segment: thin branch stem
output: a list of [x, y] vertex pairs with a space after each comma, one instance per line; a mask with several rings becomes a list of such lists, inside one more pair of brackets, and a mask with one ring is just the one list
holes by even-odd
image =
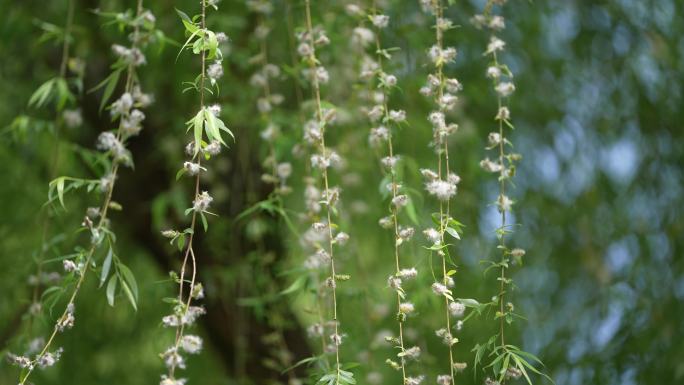
[[[398, 219], [398, 210], [396, 205], [392, 204], [391, 211], [393, 222], [394, 235], [393, 239], [394, 247], [395, 275], [399, 274], [401, 269], [400, 256], [398, 239], [399, 241], [400, 237]], [[406, 384], [406, 367], [405, 360], [403, 356], [405, 352], [404, 335], [404, 322], [401, 314], [399, 315], [398, 322], [399, 340], [402, 356], [400, 361], [402, 376], [402, 384]], [[378, 70], [380, 74], [384, 74], [382, 48], [380, 34], [382, 29], [375, 27], [375, 42], [376, 54], [378, 65]], [[396, 173], [394, 167], [390, 167], [392, 202], [394, 202], [398, 194], [398, 187], [396, 177]], [[384, 119], [390, 121], [388, 104], [389, 94], [386, 87], [382, 86]], [[387, 148], [390, 159], [394, 157], [392, 130], [388, 128]], [[398, 289], [396, 294], [398, 314], [400, 314], [402, 298]], [[377, 15], [376, 1], [373, 0], [371, 12], [373, 16]]]
[[[336, 384], [339, 383], [341, 369], [339, 351], [339, 323], [337, 311], [336, 274], [333, 244], [332, 223], [332, 214], [330, 192], [327, 168], [323, 166], [322, 171], [324, 186], [325, 196], [327, 200], [326, 207], [326, 211], [328, 235], [328, 243], [330, 258], [330, 274], [332, 294], [334, 334], [335, 338], [333, 342], [335, 346], [336, 370]], [[321, 149], [323, 156], [326, 156], [325, 133], [325, 124], [322, 107], [320, 87], [318, 79], [315, 74], [316, 68], [316, 61], [315, 44], [313, 34], [310, 0], [305, 0], [306, 20], [306, 26], [311, 48], [311, 54], [308, 59], [311, 72], [311, 78], [316, 105], [316, 113], [317, 119], [321, 128], [321, 137], [319, 145]]]
[[[505, 182], [506, 178], [505, 155], [505, 151], [504, 147], [505, 141], [503, 125], [503, 119], [498, 119], [498, 129], [500, 138], [498, 146], [499, 156], [499, 161], [501, 168], [499, 178], [500, 195], [499, 199], [505, 196], [506, 189]], [[500, 321], [501, 346], [505, 346], [504, 328], [505, 324], [504, 309], [505, 281], [505, 268], [502, 263], [500, 274], [499, 310], [501, 314]], [[499, 236], [499, 245], [502, 251], [506, 250], [505, 239], [506, 215], [506, 210], [502, 207], [499, 208], [501, 215], [501, 232]], [[498, 110], [500, 110], [503, 104], [501, 95], [497, 93], [497, 102]], [[498, 69], [499, 65], [496, 52], [495, 51], [493, 54], [494, 64]], [[498, 78], [495, 79], [495, 84], [496, 86], [499, 82]], [[501, 258], [505, 260], [505, 255]]]
[[[93, 241], [87, 253], [83, 266], [79, 271], [79, 278], [76, 284], [65, 309], [55, 325], [52, 333], [42, 349], [24, 375], [20, 380], [19, 385], [24, 385], [35, 368], [37, 360], [48, 352], [56, 336], [61, 331], [57, 324], [66, 318], [70, 310], [74, 305], [78, 295], [87, 275], [90, 266], [93, 261], [94, 255], [102, 241], [101, 238]], [[97, 224], [94, 228], [93, 233], [100, 234], [103, 227], [108, 220], [107, 216], [111, 201], [119, 168], [119, 161], [115, 158], [112, 162], [112, 167], [109, 176], [111, 180], [100, 208], [100, 218]], [[130, 63], [127, 69], [127, 78], [124, 92], [127, 93], [132, 91], [135, 68], [134, 64]], [[123, 120], [120, 120], [117, 130], [117, 140], [122, 137]], [[142, 13], [142, 0], [138, 0], [137, 17]], [[135, 26], [134, 34], [137, 35], [139, 26]], [[138, 42], [135, 38], [133, 43], [134, 47]], [[69, 12], [74, 12], [71, 8]]]
[[[194, 237], [196, 229], [197, 217], [197, 210], [193, 210], [190, 228], [191, 230], [185, 250], [181, 270], [179, 281], [179, 289], [178, 302], [183, 305], [183, 314], [186, 315], [191, 305], [195, 286], [197, 267], [193, 246]], [[206, 70], [206, 50], [202, 50], [201, 55], [201, 68], [199, 92], [200, 94], [200, 110], [204, 109]], [[184, 299], [184, 294], [185, 276], [189, 258], [192, 262], [191, 279], [187, 300]], [[181, 318], [177, 327], [174, 348], [177, 351], [184, 335], [185, 325]], [[200, 27], [202, 30], [206, 30], [206, 0], [202, 0]], [[195, 176], [194, 193], [195, 199], [198, 199], [200, 192], [200, 172]], [[175, 359], [169, 369], [169, 377], [174, 378], [176, 366]], [[197, 156], [197, 165], [201, 167], [201, 156]], [[199, 146], [199, 142], [194, 145]]]
[[[443, 147], [439, 149], [439, 145], [437, 142], [438, 164], [438, 175], [439, 179], [449, 176], [448, 138], [443, 138]], [[443, 15], [443, 8], [440, 0], [432, 0], [432, 4], [435, 12], [435, 26], [437, 45], [441, 53], [443, 47], [443, 36], [442, 31], [439, 25]], [[440, 199], [440, 243], [445, 246], [444, 234], [446, 230], [446, 225], [445, 220], [450, 219], [450, 206], [449, 201], [445, 203]], [[443, 71], [443, 62], [440, 60], [436, 66], [437, 76], [439, 83], [436, 100], [438, 105], [444, 94], [444, 89], [445, 85]], [[449, 361], [450, 377], [452, 385], [455, 385], [453, 344], [449, 341], [448, 352], [449, 350]], [[440, 250], [440, 254], [442, 258], [442, 264], [443, 284], [448, 287], [449, 277], [447, 273], [447, 266], [446, 257], [448, 250], [445, 252]], [[449, 310], [449, 304], [450, 300], [445, 296], [444, 300], [445, 304], [445, 318], [447, 331], [451, 336], [451, 322]], [[441, 165], [444, 160], [444, 167]]]
[[71, 38], [71, 32], [73, 24], [74, 12], [75, 4], [75, 0], [68, 0], [68, 6], [67, 21], [64, 30], [64, 39], [62, 47], [62, 55], [59, 74], [62, 79], [66, 76], [67, 66], [69, 55], [70, 42]]

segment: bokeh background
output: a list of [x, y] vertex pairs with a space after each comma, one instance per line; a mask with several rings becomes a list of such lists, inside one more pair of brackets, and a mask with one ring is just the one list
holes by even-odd
[[[513, 191], [516, 232], [512, 243], [527, 250], [525, 265], [512, 271], [518, 288], [512, 299], [529, 320], [515, 323], [507, 338], [540, 357], [556, 384], [619, 385], [684, 382], [684, 226], [682, 96], [684, 77], [684, 4], [676, 0], [540, 1], [510, 0], [505, 7], [507, 50], [501, 58], [513, 71], [517, 88], [510, 104], [516, 126], [510, 138], [523, 157]], [[196, 332], [205, 337], [206, 351], [190, 360], [185, 376], [194, 384], [286, 384], [283, 366], [309, 356], [318, 347], [305, 336], [310, 320], [311, 296], [305, 292], [277, 295], [294, 281], [292, 272], [306, 257], [282, 217], [259, 211], [239, 218], [239, 214], [269, 194], [269, 186], [259, 181], [266, 149], [258, 134], [265, 124], [258, 116], [255, 103], [260, 91], [249, 84], [259, 46], [253, 35], [257, 18], [242, 2], [224, 0], [219, 11], [210, 15], [210, 26], [229, 35], [220, 97], [224, 119], [236, 134], [237, 143], [224, 153], [202, 181], [216, 197], [210, 231], [198, 239], [200, 274], [207, 291], [207, 311]], [[65, 351], [61, 363], [34, 376], [35, 384], [156, 384], [164, 367], [158, 355], [173, 337], [159, 322], [169, 309], [161, 299], [175, 294], [167, 272], [178, 267], [179, 256], [158, 231], [183, 222], [182, 210], [191, 200], [190, 182], [175, 183], [175, 172], [183, 161], [184, 123], [198, 107], [192, 93], [182, 94], [181, 82], [193, 79], [199, 65], [187, 55], [174, 62], [178, 48], [171, 43], [150, 53], [139, 74], [147, 92], [156, 94], [142, 134], [130, 142], [136, 166], [122, 172], [113, 198], [125, 208], [111, 216], [120, 257], [133, 269], [141, 289], [137, 313], [120, 297], [112, 308], [94, 279], [87, 282], [77, 306], [77, 327], [58, 338]], [[56, 315], [48, 313], [30, 327], [24, 318], [32, 297], [27, 278], [37, 270], [33, 257], [40, 246], [39, 211], [46, 200], [53, 145], [61, 141], [59, 174], [93, 177], [87, 155], [100, 131], [109, 129], [108, 116], [98, 112], [101, 94], [82, 92], [78, 98], [85, 124], [55, 137], [50, 128], [51, 112], [26, 107], [31, 93], [58, 70], [61, 50], [58, 44], [40, 42], [42, 21], [63, 26], [67, 1], [0, 0], [0, 85], [0, 352], [19, 352], [29, 337], [48, 330]], [[394, 329], [392, 293], [384, 286], [392, 270], [391, 237], [376, 226], [387, 207], [379, 192], [378, 154], [367, 146], [368, 123], [359, 112], [361, 86], [354, 81], [357, 56], [348, 35], [357, 22], [344, 13], [345, 1], [316, 2], [315, 20], [326, 27], [333, 42], [320, 53], [332, 76], [323, 94], [339, 108], [339, 121], [329, 141], [348, 162], [333, 178], [344, 188], [340, 224], [351, 236], [351, 244], [340, 257], [340, 268], [353, 279], [340, 286], [340, 315], [346, 338], [343, 350], [345, 361], [362, 363], [354, 370], [361, 385], [369, 372], [381, 372], [385, 383], [397, 383], [396, 375], [384, 363], [392, 349], [376, 341], [379, 332]], [[463, 179], [453, 205], [456, 217], [467, 226], [458, 249], [457, 297], [486, 299], [496, 293], [495, 277], [483, 274], [481, 260], [497, 256], [494, 246], [496, 180], [479, 168], [496, 106], [490, 85], [485, 77], [487, 33], [473, 27], [468, 20], [482, 9], [483, 1], [455, 1], [446, 14], [461, 26], [447, 34], [447, 43], [459, 48], [459, 58], [446, 69], [465, 85], [455, 117], [461, 128], [452, 139], [452, 167]], [[401, 88], [390, 104], [407, 110], [409, 123], [396, 137], [398, 152], [407, 157], [402, 171], [417, 208], [420, 229], [428, 224], [433, 202], [422, 197], [418, 168], [431, 166], [429, 104], [418, 92], [428, 70], [424, 53], [434, 39], [429, 20], [414, 1], [380, 1], [393, 23], [383, 38], [388, 46], [399, 47], [392, 64]], [[288, 23], [303, 26], [303, 1], [273, 1], [271, 62], [281, 66], [284, 75], [271, 86], [286, 98], [273, 117], [283, 127], [284, 139], [278, 142], [278, 158], [294, 163], [293, 193], [284, 200], [290, 216], [301, 230], [303, 160], [292, 156], [291, 148], [302, 136], [297, 81], [288, 75], [292, 69]], [[83, 86], [87, 90], [107, 76], [112, 44], [124, 41], [115, 28], [104, 26], [92, 9], [120, 11], [134, 6], [132, 1], [78, 0], [73, 53], [87, 63]], [[441, 371], [444, 352], [433, 333], [442, 320], [438, 302], [429, 291], [432, 278], [425, 274], [409, 290], [420, 314], [410, 320], [408, 336], [424, 349], [423, 360], [412, 368], [432, 377]], [[84, 209], [98, 198], [77, 193], [68, 197], [67, 211], [52, 216], [52, 232], [67, 234], [51, 252], [66, 253], [83, 240], [71, 230], [79, 226]], [[183, 31], [174, 7], [195, 14], [197, 1], [147, 1], [160, 29], [172, 40], [183, 41]], [[457, 359], [472, 363], [471, 346], [486, 339], [497, 327], [490, 317], [465, 326], [456, 349]], [[429, 271], [429, 259], [419, 240], [406, 249], [407, 261], [423, 272]], [[0, 384], [16, 383], [17, 370], [0, 361]], [[470, 368], [457, 379], [460, 384], [481, 384], [484, 376]], [[17, 116], [30, 116], [29, 125], [15, 125]], [[62, 271], [59, 262], [43, 266], [47, 271]]]

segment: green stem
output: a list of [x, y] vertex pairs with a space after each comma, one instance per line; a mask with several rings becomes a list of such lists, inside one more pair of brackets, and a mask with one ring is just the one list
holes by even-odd
[[[95, 240], [89, 249], [83, 266], [79, 271], [79, 278], [62, 315], [58, 318], [58, 322], [64, 319], [67, 315], [69, 307], [74, 306], [75, 302], [87, 275], [89, 267], [93, 260], [94, 254], [98, 247], [100, 240]], [[115, 159], [112, 164], [110, 174], [111, 182], [106, 192], [105, 198], [102, 203], [100, 209], [100, 218], [93, 232], [99, 235], [107, 220], [107, 216], [113, 193], [119, 168], [119, 162]], [[24, 375], [20, 380], [19, 385], [24, 385], [36, 367], [38, 359], [48, 352], [59, 331], [60, 331], [55, 323], [52, 333], [42, 349]], [[127, 76], [125, 88], [125, 93], [131, 92], [133, 85], [133, 81], [135, 68], [133, 64], [130, 64], [127, 69]], [[117, 138], [120, 139], [122, 135], [123, 120], [120, 120], [117, 132]], [[140, 16], [142, 9], [142, 0], [138, 0], [137, 16]], [[73, 14], [73, 0], [70, 3], [70, 13]], [[134, 34], [138, 34], [138, 28], [136, 25]], [[68, 49], [63, 51], [68, 57]], [[137, 45], [137, 39], [132, 43]], [[68, 17], [71, 20], [73, 16]]]
[[[438, 175], [441, 180], [443, 176], [448, 178], [449, 172], [448, 143], [448, 139], [444, 138], [443, 150], [438, 148], [437, 150], [439, 158], [438, 167]], [[436, 23], [435, 27], [436, 33], [437, 45], [440, 51], [443, 49], [443, 39], [442, 32], [438, 25], [443, 15], [442, 5], [440, 0], [432, 0], [433, 7], [435, 11], [435, 19]], [[450, 218], [450, 205], [448, 200], [445, 205], [440, 199], [440, 234], [441, 244], [445, 245], [444, 236], [446, 229], [445, 219]], [[439, 104], [444, 92], [443, 63], [440, 61], [436, 67], [439, 84], [436, 102]], [[454, 369], [453, 346], [449, 340], [449, 363], [451, 383], [455, 385]], [[440, 251], [442, 260], [443, 285], [448, 286], [448, 279], [446, 261], [446, 255], [448, 251], [444, 252]], [[451, 323], [449, 311], [449, 299], [445, 296], [445, 315], [447, 331], [451, 336]], [[442, 173], [442, 151], [444, 155], [445, 169]]]
[[[400, 271], [400, 257], [398, 240], [400, 239], [399, 233], [398, 212], [396, 205], [391, 205], [391, 213], [393, 218], [394, 238], [394, 249], [395, 273], [398, 275]], [[383, 63], [383, 56], [381, 52], [381, 42], [380, 37], [381, 29], [376, 27], [375, 30], [375, 41], [376, 53], [380, 74], [384, 74]], [[384, 120], [389, 122], [389, 108], [388, 104], [389, 94], [386, 87], [382, 87], [383, 101]], [[392, 202], [397, 197], [398, 193], [397, 187], [396, 174], [392, 167], [390, 171], [392, 194]], [[399, 341], [400, 345], [401, 353], [405, 352], [403, 322], [402, 318], [398, 318]], [[387, 148], [390, 159], [394, 157], [394, 153], [392, 137], [392, 130], [388, 129], [388, 143]], [[406, 367], [403, 355], [400, 360], [402, 376], [402, 384], [406, 383]], [[398, 313], [401, 305], [401, 294], [397, 291], [397, 307]], [[374, 17], [377, 13], [375, 0], [372, 1], [372, 14]]]
[[[499, 153], [499, 162], [501, 166], [500, 176], [499, 174], [500, 200], [505, 194], [506, 188], [505, 184], [506, 174], [506, 168], [504, 163], [505, 159], [505, 153], [504, 144], [505, 140], [502, 119], [498, 119], [498, 126], [500, 139], [498, 147]], [[505, 275], [505, 268], [502, 263], [500, 277], [499, 308], [501, 314], [500, 321], [501, 346], [505, 346], [504, 327], [505, 318], [504, 315]], [[500, 246], [502, 251], [505, 251], [505, 237], [506, 215], [506, 210], [502, 207], [500, 207], [501, 217]], [[497, 93], [497, 101], [498, 109], [500, 110], [502, 106], [502, 97]], [[493, 53], [494, 65], [498, 68], [499, 66], [496, 51]], [[498, 77], [495, 81], [495, 87], [499, 82]], [[504, 262], [505, 254], [502, 258], [502, 262]]]
[[[325, 133], [325, 124], [323, 116], [320, 87], [318, 79], [315, 75], [316, 65], [316, 59], [311, 12], [310, 0], [305, 0], [306, 22], [306, 26], [310, 42], [312, 52], [308, 60], [310, 66], [313, 89], [316, 105], [316, 113], [319, 124], [321, 128], [321, 137], [319, 145], [323, 156], [326, 156]], [[328, 245], [330, 257], [330, 276], [332, 288], [333, 316], [334, 332], [335, 338], [339, 337], [339, 325], [337, 307], [336, 278], [335, 263], [333, 244], [332, 223], [332, 211], [331, 207], [329, 183], [327, 169], [324, 167], [322, 171], [325, 195], [328, 201], [326, 204], [326, 214], [328, 226]], [[338, 341], [332, 341], [335, 345], [336, 371], [336, 379], [335, 383], [338, 384], [340, 379], [340, 372], [341, 368]]]
[[[186, 314], [191, 305], [196, 279], [197, 265], [193, 247], [194, 235], [196, 230], [197, 216], [197, 211], [193, 210], [190, 228], [191, 230], [186, 248], [184, 254], [179, 282], [179, 291], [178, 302], [183, 305], [183, 314]], [[202, 49], [201, 56], [201, 64], [200, 85], [199, 89], [200, 97], [200, 110], [204, 109], [206, 70], [206, 51]], [[192, 263], [192, 269], [190, 285], [187, 300], [184, 300], [184, 294], [185, 276], [189, 258]], [[176, 352], [180, 345], [185, 329], [185, 324], [181, 321], [177, 327], [174, 348]], [[201, 29], [206, 30], [206, 0], [201, 0]], [[195, 200], [200, 196], [200, 172], [198, 172], [195, 178], [194, 189]], [[174, 378], [176, 366], [174, 361], [169, 370], [169, 377]], [[201, 166], [201, 156], [197, 156], [197, 164]], [[197, 142], [195, 145], [200, 146]]]

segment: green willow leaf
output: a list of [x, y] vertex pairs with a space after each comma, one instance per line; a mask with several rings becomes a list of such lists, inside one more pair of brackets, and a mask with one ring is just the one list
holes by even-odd
[[193, 123], [193, 129], [195, 144], [194, 155], [198, 155], [200, 148], [203, 134], [204, 112], [204, 108], [198, 112], [194, 118]]
[[112, 275], [109, 280], [107, 286], [106, 291], [106, 295], [108, 303], [110, 306], [114, 306], [115, 300], [115, 294], [118, 282], [118, 279], [116, 275]]
[[129, 302], [134, 309], [136, 312], [137, 310], [137, 305], [136, 300], [133, 293], [132, 293], [131, 289], [126, 282], [122, 280], [121, 283], [122, 289], [124, 292]]
[[29, 100], [28, 105], [30, 106], [34, 106], [39, 108], [43, 106], [50, 96], [54, 87], [55, 83], [57, 79], [54, 78], [47, 81], [40, 86], [32, 95]]
[[100, 278], [99, 288], [103, 286], [109, 274], [110, 269], [112, 264], [113, 255], [113, 251], [111, 247], [110, 247], [108, 251], [107, 255], [104, 261], [103, 262]]
[[123, 278], [123, 280], [131, 290], [134, 299], [135, 299], [136, 303], [139, 297], [138, 286], [135, 277], [132, 272], [127, 266], [123, 264], [119, 264], [118, 267], [120, 273]]

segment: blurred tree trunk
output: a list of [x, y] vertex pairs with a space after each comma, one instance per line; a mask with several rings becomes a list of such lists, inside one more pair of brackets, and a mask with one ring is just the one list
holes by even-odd
[[[244, 264], [243, 257], [257, 247], [246, 238], [244, 230], [235, 226], [221, 244], [212, 244], [211, 250], [221, 250], [221, 255], [216, 255], [209, 250], [208, 242], [202, 242], [203, 234], [199, 232], [194, 246], [198, 265], [198, 280], [219, 293], [217, 298], [208, 297], [202, 302], [208, 313], [201, 318], [201, 325], [211, 338], [207, 341], [220, 356], [227, 374], [235, 378], [246, 376], [253, 383], [263, 384], [270, 380], [283, 380], [288, 377], [264, 365], [264, 358], [269, 357], [272, 349], [263, 340], [263, 336], [275, 331], [264, 320], [256, 317], [250, 308], [238, 305], [241, 293], [235, 291], [244, 283], [249, 283], [253, 277], [238, 274], [239, 283], [235, 286], [226, 283], [214, 272]], [[165, 172], [166, 165], [159, 163], [158, 153], [149, 149], [159, 145], [159, 133], [166, 131], [161, 126], [154, 126], [156, 120], [148, 119], [140, 136], [131, 140], [130, 145], [137, 167], [132, 171], [122, 172], [113, 198], [123, 205], [126, 218], [126, 226], [117, 226], [117, 230], [123, 236], [136, 241], [152, 255], [163, 273], [178, 269], [179, 255], [154, 229], [151, 220], [151, 206], [155, 198], [171, 189], [175, 176]], [[228, 165], [241, 165], [221, 171], [216, 180], [228, 181], [230, 198], [227, 206], [214, 208], [223, 221], [235, 219], [250, 204], [267, 197], [271, 190], [260, 182], [261, 166], [256, 151], [249, 151], [249, 140], [221, 153], [220, 158], [228, 158]], [[290, 309], [284, 307], [282, 317], [295, 325], [284, 332], [285, 342], [296, 359], [311, 356], [305, 333]], [[99, 114], [99, 98], [85, 97], [83, 103], [84, 118], [88, 127], [108, 127], [110, 123], [107, 114]], [[95, 84], [107, 75], [108, 63], [91, 63], [88, 84]], [[277, 261], [284, 257], [282, 238], [274, 236], [267, 239], [264, 245], [267, 252], [275, 253]], [[170, 84], [177, 79], [169, 79], [156, 89], [148, 90], [157, 94], [172, 95], [176, 89]], [[83, 22], [96, 35], [101, 33], [97, 17]], [[280, 284], [281, 280], [271, 269], [258, 272], [267, 275], [267, 279]], [[108, 57], [109, 46], [97, 46], [102, 54], [91, 56]], [[236, 132], [245, 131], [244, 139], [249, 137], [247, 130], [233, 127]], [[93, 41], [107, 41], [101, 36], [93, 36]], [[97, 1], [88, 0], [93, 9], [97, 7]], [[192, 199], [188, 193], [188, 205]], [[94, 131], [92, 141], [98, 133]]]
[[[218, 256], [209, 250], [208, 242], [203, 242], [203, 233], [198, 231], [195, 245], [198, 267], [198, 280], [218, 293], [218, 298], [207, 298], [204, 302], [208, 313], [201, 319], [214, 350], [220, 354], [229, 374], [236, 376], [243, 374], [256, 383], [280, 377], [278, 373], [264, 366], [262, 359], [270, 355], [270, 348], [262, 341], [262, 337], [275, 331], [265, 322], [255, 317], [248, 307], [240, 306], [238, 302], [244, 293], [234, 292], [243, 283], [249, 283], [254, 277], [237, 274], [239, 280], [236, 286], [224, 283], [216, 271], [246, 263], [242, 259], [257, 247], [246, 238], [244, 230], [234, 225], [229, 234], [221, 244], [212, 244], [210, 249], [222, 251]], [[141, 135], [131, 142], [132, 151], [139, 167], [133, 172], [122, 173], [115, 195], [115, 200], [123, 205], [128, 225], [117, 228], [119, 232], [126, 231], [128, 236], [150, 252], [163, 272], [178, 270], [179, 256], [178, 251], [169, 247], [167, 241], [154, 230], [151, 221], [151, 208], [154, 198], [172, 188], [169, 184], [175, 177], [163, 172], [163, 167], [142, 167], [158, 163], [147, 149], [154, 144], [153, 132], [158, 132], [160, 128], [147, 126]], [[228, 179], [230, 184], [230, 204], [215, 208], [222, 220], [232, 220], [248, 207], [249, 186], [263, 186], [259, 181], [261, 169], [258, 159], [250, 158], [247, 167], [232, 167], [220, 179]], [[285, 340], [294, 357], [308, 357], [310, 353], [304, 330], [299, 325], [285, 332]], [[275, 253], [277, 261], [284, 257], [282, 240], [274, 236], [264, 240], [265, 252]], [[230, 164], [244, 164], [245, 159], [237, 161], [240, 151], [225, 151], [221, 156], [230, 157]], [[270, 268], [257, 272], [273, 282], [281, 281]], [[262, 188], [256, 192], [257, 199], [264, 199], [270, 191]], [[282, 318], [296, 321], [295, 315], [288, 308]], [[87, 108], [97, 114], [97, 103], [90, 103]], [[234, 363], [245, 362], [244, 373], [234, 373], [243, 369]]]

